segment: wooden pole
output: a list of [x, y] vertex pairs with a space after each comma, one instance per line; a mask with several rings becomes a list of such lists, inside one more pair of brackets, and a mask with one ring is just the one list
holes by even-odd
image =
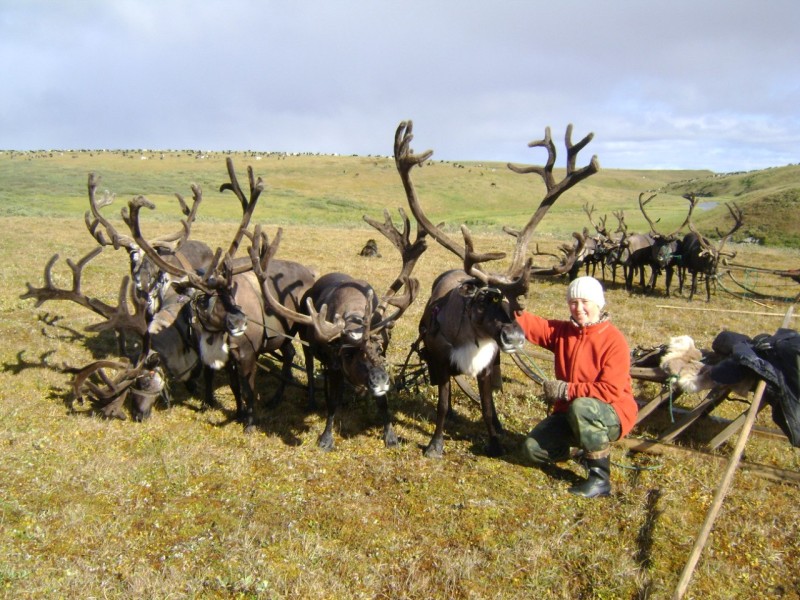
[[[673, 596], [674, 600], [680, 600], [686, 591], [698, 561], [726, 495], [730, 487], [745, 446], [759, 410], [766, 387], [766, 383], [763, 379], [758, 382], [753, 399], [743, 426], [727, 468], [717, 490], [699, 535], [696, 540]], [[782, 326], [787, 327], [792, 317], [793, 309], [793, 305], [787, 310]]]
[[[713, 312], [728, 313], [743, 314], [757, 316], [781, 316], [780, 313], [755, 311], [750, 311], [730, 309], [720, 309], [696, 307], [665, 305], [656, 305], [656, 308], [659, 308], [673, 310], [680, 310], [706, 312]], [[791, 318], [800, 318], [800, 316], [795, 316], [788, 313], [784, 317], [784, 327], [788, 327]]]
[[724, 499], [730, 487], [750, 431], [756, 417], [766, 385], [765, 380], [760, 380], [756, 389], [755, 395], [742, 430], [722, 480], [716, 492], [705, 521], [693, 547], [680, 579], [674, 595], [674, 600], [679, 600], [683, 597], [714, 523], [722, 505]]

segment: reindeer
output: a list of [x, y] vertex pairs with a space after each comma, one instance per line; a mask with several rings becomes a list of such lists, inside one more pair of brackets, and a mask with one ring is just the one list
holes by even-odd
[[77, 368], [65, 367], [65, 371], [74, 375], [71, 385], [75, 401], [84, 404], [84, 398], [88, 397], [94, 408], [107, 418], [127, 419], [123, 407], [128, 396], [132, 397], [132, 411], [135, 421], [141, 421], [148, 418], [155, 401], [164, 391], [165, 381], [158, 355], [143, 352], [136, 365], [132, 365], [126, 358], [121, 361], [105, 360], [94, 361], [86, 366]]
[[651, 250], [651, 257], [650, 264], [652, 271], [649, 286], [650, 290], [655, 290], [657, 279], [660, 272], [665, 270], [665, 286], [666, 296], [670, 297], [670, 288], [675, 268], [678, 267], [679, 289], [682, 289], [683, 283], [682, 256], [682, 240], [678, 238], [678, 234], [689, 223], [693, 211], [696, 205], [695, 197], [686, 197], [690, 202], [688, 214], [681, 225], [669, 234], [663, 234], [657, 231], [655, 224], [646, 211], [645, 206], [655, 198], [657, 194], [652, 194], [647, 200], [643, 200], [644, 192], [639, 194], [639, 207], [650, 228], [650, 235], [654, 240]]
[[[94, 363], [88, 366], [91, 375], [101, 373], [111, 365], [130, 365], [130, 360], [125, 355], [125, 336], [131, 332], [143, 341], [136, 365], [155, 360], [152, 353], [158, 353], [158, 371], [161, 377], [167, 376], [185, 382], [192, 391], [198, 358], [188, 336], [190, 319], [187, 313], [186, 297], [171, 293], [165, 294], [161, 310], [151, 315], [147, 294], [141, 293], [144, 288], [132, 282], [131, 275], [124, 275], [119, 289], [117, 306], [111, 305], [96, 297], [84, 294], [82, 282], [84, 270], [91, 261], [114, 243], [106, 240], [95, 221], [89, 229], [101, 244], [76, 262], [66, 259], [72, 273], [72, 288], [59, 288], [54, 284], [53, 270], [59, 258], [57, 253], [46, 263], [44, 271], [44, 286], [39, 288], [27, 283], [28, 290], [21, 298], [35, 298], [37, 307], [50, 300], [69, 300], [84, 306], [103, 318], [102, 322], [85, 327], [88, 332], [116, 331], [122, 358], [116, 361], [105, 361], [106, 365], [94, 368]], [[120, 394], [114, 395], [115, 386], [109, 384], [106, 392], [98, 397], [95, 389], [93, 397], [100, 398], [102, 415], [122, 417]], [[144, 396], [134, 393], [133, 414], [135, 420], [140, 421], [149, 416], [157, 395]], [[124, 247], [130, 251], [129, 255], [140, 254], [135, 264], [142, 265], [141, 252], [131, 238], [119, 235], [109, 224], [105, 231], [110, 232], [118, 247]], [[118, 366], [122, 378], [132, 382], [135, 368]], [[96, 179], [90, 175], [89, 194], [93, 210], [98, 207], [93, 198]], [[169, 389], [164, 385], [160, 395], [169, 401]], [[76, 372], [70, 367], [67, 372]]]
[[[236, 400], [238, 418], [249, 433], [254, 427], [255, 383], [258, 356], [267, 352], [279, 355], [283, 363], [279, 385], [268, 403], [273, 404], [279, 400], [291, 375], [292, 363], [295, 353], [292, 343], [292, 323], [278, 315], [265, 304], [260, 280], [253, 271], [249, 258], [236, 259], [235, 255], [243, 238], [253, 236], [248, 231], [249, 223], [263, 188], [263, 181], [254, 177], [252, 168], [248, 167], [250, 197], [246, 197], [238, 182], [232, 160], [227, 158], [227, 166], [230, 182], [222, 185], [220, 191], [232, 190], [241, 203], [243, 214], [240, 224], [224, 257], [218, 249], [210, 267], [202, 277], [191, 271], [164, 261], [142, 234], [139, 219], [140, 208], [155, 208], [150, 202], [140, 196], [129, 203], [129, 213], [125, 215], [135, 241], [160, 270], [187, 281], [182, 287], [192, 289], [193, 328], [198, 340], [198, 352], [204, 366], [206, 385], [204, 405], [214, 405], [212, 382], [214, 370], [227, 369], [231, 388]], [[311, 270], [295, 261], [274, 260], [267, 279], [274, 295], [285, 303], [298, 306], [303, 295], [316, 278]]]
[[[106, 191], [102, 199], [98, 200], [95, 193], [100, 179], [93, 173], [89, 173], [88, 190], [90, 210], [85, 213], [85, 223], [92, 237], [103, 247], [124, 248], [129, 256], [131, 278], [136, 295], [144, 301], [147, 308], [147, 315], [150, 317], [160, 310], [168, 294], [175, 294], [171, 284], [170, 274], [160, 269], [144, 254], [142, 250], [129, 235], [120, 234], [110, 221], [103, 215], [101, 209], [112, 204], [116, 197]], [[185, 218], [182, 222], [182, 228], [176, 233], [155, 239], [151, 243], [163, 260], [171, 264], [196, 273], [204, 272], [211, 264], [213, 253], [209, 246], [201, 241], [189, 239], [190, 229], [196, 218], [198, 208], [202, 200], [202, 192], [199, 186], [192, 184], [193, 200], [191, 209], [181, 194], [175, 194]]]
[[642, 290], [646, 290], [645, 279], [645, 267], [651, 265], [652, 247], [655, 242], [654, 237], [650, 234], [634, 234], [628, 233], [622, 210], [614, 213], [618, 220], [619, 226], [616, 232], [621, 233], [621, 237], [611, 255], [611, 261], [614, 268], [618, 265], [622, 266], [625, 283], [625, 289], [630, 292], [633, 290], [633, 282], [635, 275], [639, 273], [639, 283]]
[[[706, 301], [710, 302], [711, 288], [711, 280], [716, 278], [719, 262], [724, 258], [733, 258], [736, 252], [723, 252], [724, 245], [742, 225], [744, 216], [742, 210], [734, 203], [730, 204], [726, 203], [729, 212], [735, 223], [728, 232], [723, 235], [717, 228], [716, 233], [720, 239], [719, 243], [715, 246], [697, 231], [693, 223], [689, 220], [688, 224], [690, 232], [685, 235], [682, 241], [682, 265], [691, 275], [691, 284], [689, 300], [693, 298], [696, 288], [698, 274], [704, 274], [707, 296]], [[692, 195], [691, 202], [695, 201]]]
[[585, 268], [585, 274], [595, 276], [597, 265], [601, 267], [602, 278], [605, 279], [605, 266], [607, 257], [612, 247], [613, 241], [610, 237], [606, 227], [607, 216], [603, 216], [599, 222], [595, 222], [592, 216], [596, 209], [587, 202], [583, 205], [583, 210], [587, 216], [590, 223], [595, 229], [597, 235], [591, 236], [587, 227], [583, 229], [584, 247], [577, 255], [574, 263], [569, 272], [569, 279], [571, 280], [577, 277], [581, 267]]
[[[525, 343], [524, 334], [513, 316], [513, 309], [520, 308], [520, 299], [527, 295], [533, 262], [527, 255], [527, 246], [535, 229], [550, 207], [561, 194], [599, 169], [597, 158], [593, 157], [589, 166], [575, 170], [576, 154], [594, 138], [592, 133], [573, 146], [571, 139], [572, 125], [568, 125], [566, 135], [567, 157], [567, 176], [558, 183], [553, 176], [556, 152], [548, 127], [543, 140], [531, 142], [529, 147], [545, 147], [548, 152], [548, 160], [545, 166], [522, 167], [509, 164], [509, 168], [518, 174], [537, 173], [545, 181], [546, 193], [535, 213], [521, 231], [514, 233], [516, 243], [508, 271], [503, 275], [490, 274], [478, 266], [482, 263], [505, 258], [503, 253], [476, 253], [470, 230], [462, 224], [463, 247], [446, 235], [440, 226], [435, 226], [422, 211], [410, 174], [411, 168], [423, 164], [432, 154], [431, 149], [417, 156], [411, 149], [412, 121], [400, 122], [395, 135], [394, 153], [396, 165], [405, 189], [410, 208], [419, 225], [439, 243], [461, 259], [464, 268], [446, 271], [436, 278], [419, 324], [419, 340], [422, 344], [421, 355], [427, 365], [431, 383], [439, 387], [435, 430], [430, 441], [423, 451], [426, 457], [439, 458], [443, 455], [443, 436], [446, 417], [451, 411], [451, 377], [468, 375], [477, 379], [480, 392], [482, 415], [489, 437], [487, 452], [491, 457], [504, 453], [499, 437], [502, 432], [493, 397], [493, 390], [501, 382], [499, 352], [513, 353], [521, 349]], [[575, 252], [556, 269], [566, 272], [571, 268], [576, 256]]]
[[[335, 416], [342, 401], [345, 380], [358, 389], [367, 390], [376, 400], [383, 422], [383, 438], [385, 446], [390, 447], [398, 443], [393, 427], [386, 396], [391, 384], [385, 357], [392, 327], [414, 300], [420, 287], [418, 281], [410, 276], [416, 262], [426, 248], [425, 234], [418, 231], [416, 242], [410, 242], [410, 222], [401, 208], [400, 213], [405, 226], [403, 232], [397, 231], [387, 211], [384, 225], [365, 216], [365, 220], [387, 237], [399, 250], [403, 260], [401, 273], [390, 287], [383, 301], [379, 303], [372, 286], [368, 282], [340, 272], [329, 273], [317, 279], [303, 297], [303, 313], [285, 307], [264, 282], [264, 274], [277, 250], [281, 229], [269, 247], [265, 235], [256, 235], [250, 252], [254, 270], [260, 279], [267, 303], [275, 312], [298, 323], [303, 344], [308, 383], [308, 407], [313, 410], [316, 406], [314, 391], [314, 360], [318, 360], [323, 366], [326, 395], [327, 415], [325, 429], [318, 439], [318, 447], [328, 451], [334, 448], [333, 429]], [[387, 317], [386, 310], [391, 303], [397, 310]], [[406, 289], [403, 295], [396, 295], [401, 288]]]

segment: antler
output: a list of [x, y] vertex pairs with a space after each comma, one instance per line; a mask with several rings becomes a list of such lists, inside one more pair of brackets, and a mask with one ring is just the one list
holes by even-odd
[[690, 204], [688, 212], [682, 224], [672, 232], [665, 235], [658, 232], [653, 221], [646, 212], [645, 206], [657, 196], [654, 192], [647, 200], [643, 200], [645, 192], [639, 194], [639, 206], [641, 211], [649, 225], [653, 236], [667, 239], [672, 238], [678, 234], [681, 230], [689, 224], [694, 209], [697, 203], [696, 197], [692, 194], [687, 194], [682, 197], [688, 200]]
[[586, 237], [582, 234], [578, 232], [573, 232], [572, 236], [577, 241], [571, 246], [565, 245], [560, 248], [565, 253], [559, 264], [548, 268], [532, 268], [531, 273], [540, 276], [561, 275], [570, 271], [581, 252], [585, 248]]
[[[399, 124], [395, 134], [394, 151], [396, 166], [405, 190], [410, 209], [418, 224], [441, 245], [455, 254], [463, 261], [465, 271], [486, 282], [491, 277], [476, 266], [482, 263], [504, 258], [506, 253], [476, 253], [470, 230], [464, 225], [460, 226], [464, 242], [463, 246], [457, 243], [443, 232], [440, 226], [434, 225], [422, 211], [410, 174], [411, 169], [415, 166], [420, 166], [434, 153], [431, 149], [417, 156], [410, 147], [413, 136], [413, 121], [404, 121]], [[517, 288], [524, 287], [523, 296], [527, 289], [527, 273], [523, 273], [516, 281], [510, 282], [508, 276], [496, 279], [496, 285], [514, 285], [509, 290], [515, 297], [522, 294], [515, 293]]]
[[344, 319], [339, 315], [334, 315], [333, 323], [327, 320], [327, 305], [323, 305], [317, 312], [311, 299], [307, 299], [308, 315], [297, 312], [285, 306], [273, 296], [268, 279], [269, 262], [276, 254], [282, 234], [282, 228], [279, 228], [271, 244], [268, 242], [267, 235], [262, 232], [260, 225], [256, 225], [249, 252], [253, 270], [259, 281], [267, 304], [275, 313], [285, 319], [313, 327], [318, 341], [323, 342], [329, 342], [341, 335], [345, 327]]
[[[734, 224], [730, 230], [725, 234], [721, 236], [721, 240], [717, 251], [721, 256], [724, 245], [731, 237], [743, 224], [744, 212], [734, 203], [730, 204], [726, 202], [726, 206], [734, 220]], [[720, 235], [718, 228], [716, 233]], [[735, 257], [735, 251], [733, 254]]]
[[[418, 259], [427, 248], [426, 231], [417, 224], [416, 240], [412, 243], [410, 239], [410, 220], [402, 208], [397, 208], [404, 226], [402, 232], [395, 227], [388, 210], [384, 210], [384, 224], [364, 215], [363, 219], [386, 237], [400, 252], [402, 259], [401, 272], [390, 286], [385, 297], [374, 312], [383, 315], [389, 303], [398, 309], [395, 313], [383, 319], [371, 328], [375, 331], [379, 330], [390, 325], [400, 318], [416, 297], [419, 287], [419, 280], [410, 277]], [[373, 311], [370, 305], [364, 315], [372, 315]], [[401, 296], [395, 296], [402, 287], [406, 292]]]
[[[120, 234], [109, 220], [102, 215], [101, 209], [112, 204], [117, 196], [105, 191], [102, 199], [98, 201], [96, 197], [96, 191], [100, 178], [94, 173], [90, 173], [88, 177], [88, 190], [90, 210], [85, 213], [85, 223], [90, 233], [101, 246], [112, 245], [114, 249], [125, 248], [132, 253], [140, 250], [133, 238], [129, 236]], [[199, 205], [202, 200], [202, 192], [199, 186], [192, 184], [193, 200], [191, 209], [180, 194], [175, 194], [181, 207], [181, 211], [186, 217], [182, 222], [182, 228], [178, 232], [155, 239], [151, 244], [155, 247], [164, 248], [173, 253], [188, 239], [191, 226], [195, 219]]]
[[605, 215], [600, 219], [599, 224], [595, 223], [592, 216], [595, 211], [594, 205], [589, 206], [588, 201], [583, 205], [583, 209], [588, 218], [591, 225], [595, 228], [596, 232], [606, 238], [608, 238], [608, 232], [606, 227], [607, 215]]
[[527, 252], [527, 245], [534, 230], [554, 202], [566, 191], [581, 181], [596, 173], [599, 169], [599, 162], [596, 155], [592, 156], [589, 165], [576, 170], [575, 166], [578, 153], [593, 139], [593, 133], [588, 134], [576, 144], [571, 142], [573, 124], [569, 124], [566, 129], [565, 140], [567, 151], [567, 159], [566, 176], [560, 182], [556, 181], [553, 173], [556, 157], [556, 149], [551, 137], [550, 127], [545, 128], [545, 139], [529, 142], [528, 147], [545, 147], [548, 152], [548, 159], [545, 166], [534, 166], [522, 167], [508, 163], [508, 168], [519, 174], [535, 173], [541, 176], [546, 186], [546, 193], [535, 213], [522, 230], [518, 237], [509, 272], [516, 273], [522, 268]]
[[[53, 255], [44, 267], [44, 287], [37, 288], [26, 282], [28, 291], [20, 296], [21, 299], [34, 298], [36, 308], [50, 300], [70, 300], [93, 311], [108, 321], [87, 327], [87, 331], [97, 331], [109, 329], [132, 331], [140, 335], [146, 334], [147, 326], [143, 303], [138, 300], [132, 290], [128, 276], [123, 277], [119, 292], [119, 304], [115, 307], [110, 305], [97, 298], [87, 296], [81, 291], [83, 268], [94, 258], [104, 250], [102, 246], [91, 251], [76, 263], [69, 259], [65, 260], [72, 271], [72, 289], [58, 288], [53, 282], [52, 269], [59, 258], [58, 254]], [[129, 294], [134, 304], [134, 313], [130, 312], [127, 299]]]
[[187, 279], [190, 285], [206, 293], [212, 293], [219, 285], [219, 281], [216, 277], [222, 249], [218, 249], [207, 272], [201, 277], [191, 270], [182, 268], [178, 265], [170, 263], [163, 258], [143, 236], [140, 223], [140, 212], [142, 208], [155, 209], [155, 205], [143, 196], [137, 196], [129, 202], [128, 211], [123, 211], [123, 217], [131, 232], [135, 241], [141, 249], [153, 262], [159, 269], [173, 276]]
[[[124, 358], [122, 362], [109, 360], [98, 360], [79, 368], [65, 367], [65, 371], [75, 374], [71, 384], [75, 398], [79, 404], [83, 403], [84, 394], [88, 392], [96, 401], [102, 404], [107, 404], [115, 400], [133, 384], [135, 377], [131, 372], [132, 364]], [[90, 380], [93, 374], [98, 375], [106, 387], [102, 388]], [[120, 372], [116, 377], [112, 378], [106, 373], [106, 369], [112, 369]]]
[[[79, 404], [83, 404], [84, 395], [88, 395], [92, 404], [100, 408], [106, 417], [116, 417], [125, 420], [125, 415], [121, 409], [130, 391], [136, 384], [138, 379], [144, 372], [153, 367], [152, 357], [148, 357], [147, 353], [143, 352], [136, 364], [132, 365], [129, 360], [124, 358], [119, 361], [109, 360], [98, 360], [77, 368], [64, 366], [65, 371], [74, 375], [71, 385], [75, 398]], [[114, 376], [109, 375], [108, 370], [117, 371]], [[98, 383], [91, 379], [96, 375]]]
[[85, 223], [90, 233], [101, 246], [112, 245], [115, 250], [123, 247], [133, 252], [138, 249], [133, 240], [129, 236], [121, 235], [111, 223], [101, 214], [101, 209], [112, 204], [115, 199], [115, 195], [105, 191], [102, 200], [98, 201], [96, 197], [96, 189], [100, 179], [94, 173], [88, 173], [88, 191], [90, 210], [85, 213]]
[[239, 184], [234, 168], [232, 158], [226, 157], [226, 164], [231, 183], [225, 183], [220, 186], [220, 192], [227, 190], [233, 191], [236, 196], [239, 200], [242, 206], [243, 214], [239, 227], [229, 247], [226, 257], [233, 259], [237, 251], [242, 239], [246, 232], [259, 197], [264, 188], [264, 184], [261, 177], [255, 178], [253, 170], [251, 166], [247, 167], [250, 192], [250, 199], [246, 198]]
[[644, 216], [650, 227], [651, 232], [654, 234], [659, 235], [656, 229], [655, 225], [651, 219], [647, 214], [644, 206], [654, 199], [657, 195], [656, 193], [652, 194], [647, 200], [642, 200], [646, 192], [641, 192], [638, 199], [639, 205], [640, 210]]
[[[727, 233], [723, 234], [716, 228], [717, 235], [721, 238], [719, 244], [716, 248], [709, 243], [707, 239], [699, 233], [692, 222], [688, 220], [688, 226], [691, 231], [696, 234], [703, 249], [717, 259], [721, 253], [724, 246], [728, 240], [743, 224], [744, 213], [736, 203], [725, 203], [730, 215], [734, 218], [734, 223], [731, 229]], [[695, 201], [693, 194], [690, 200], [694, 203]]]
[[154, 247], [163, 248], [174, 254], [177, 253], [181, 245], [188, 239], [192, 225], [196, 218], [199, 205], [202, 200], [202, 191], [200, 187], [194, 183], [190, 185], [193, 193], [193, 200], [191, 209], [187, 204], [183, 196], [179, 193], [175, 193], [182, 212], [186, 218], [181, 220], [182, 228], [177, 232], [167, 236], [160, 237], [153, 241]]
[[624, 220], [624, 211], [619, 210], [617, 211], [612, 211], [612, 213], [618, 221], [618, 226], [615, 232], [618, 233], [622, 233], [624, 238], [627, 233], [627, 225]]
[[417, 261], [427, 247], [427, 241], [424, 239], [428, 232], [421, 228], [418, 222], [416, 240], [412, 243], [410, 239], [410, 221], [402, 207], [397, 209], [403, 222], [403, 232], [399, 231], [395, 226], [388, 210], [384, 209], [384, 224], [365, 215], [362, 218], [386, 237], [400, 252], [402, 259], [402, 266], [400, 274], [390, 286], [387, 295], [395, 294], [404, 285], [404, 281], [411, 275]]

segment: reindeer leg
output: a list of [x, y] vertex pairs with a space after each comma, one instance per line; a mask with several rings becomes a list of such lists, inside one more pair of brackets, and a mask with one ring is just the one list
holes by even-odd
[[255, 427], [255, 419], [254, 415], [257, 396], [255, 389], [256, 367], [256, 355], [249, 358], [246, 366], [240, 365], [240, 385], [245, 407], [244, 429], [245, 433], [251, 433]]
[[236, 419], [242, 423], [246, 423], [247, 411], [242, 396], [241, 376], [240, 374], [237, 360], [231, 357], [226, 366], [229, 378], [229, 385], [236, 401]]
[[386, 447], [395, 447], [398, 443], [398, 439], [393, 428], [393, 419], [388, 407], [388, 399], [386, 394], [384, 394], [376, 397], [376, 401], [383, 424], [383, 439]]
[[440, 384], [438, 390], [438, 399], [436, 424], [434, 433], [429, 443], [423, 453], [426, 458], [441, 458], [443, 455], [443, 439], [444, 425], [446, 418], [450, 411], [451, 401], [451, 379], [448, 377], [445, 382]]
[[670, 297], [670, 287], [672, 280], [673, 276], [674, 268], [667, 265], [665, 275], [665, 283], [666, 297]]
[[278, 404], [282, 397], [288, 382], [292, 380], [292, 366], [295, 355], [295, 351], [291, 341], [287, 340], [287, 343], [281, 347], [282, 361], [282, 365], [280, 381], [274, 394], [265, 404], [269, 407], [273, 407]]
[[201, 411], [210, 408], [219, 406], [214, 396], [214, 386], [213, 382], [215, 375], [215, 371], [209, 367], [204, 365], [202, 368], [204, 383], [204, 393]]
[[493, 398], [492, 375], [493, 368], [490, 366], [477, 376], [481, 400], [482, 414], [489, 436], [489, 441], [486, 451], [488, 456], [495, 457], [503, 455], [505, 452], [499, 438], [499, 434], [503, 431], [497, 415]]
[[326, 370], [325, 381], [326, 379], [326, 394], [327, 414], [326, 425], [323, 433], [319, 436], [317, 444], [322, 449], [326, 451], [332, 450], [334, 446], [333, 430], [336, 413], [342, 397], [344, 385], [343, 373], [340, 369], [331, 368]]

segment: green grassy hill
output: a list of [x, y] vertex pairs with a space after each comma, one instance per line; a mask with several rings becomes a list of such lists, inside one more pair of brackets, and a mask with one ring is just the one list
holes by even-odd
[[[668, 184], [667, 191], [673, 194], [692, 192], [715, 203], [734, 202], [745, 211], [745, 224], [735, 237], [739, 239], [749, 236], [758, 237], [767, 245], [797, 247], [800, 243], [800, 230], [796, 211], [800, 205], [800, 164], [743, 173], [716, 175]], [[696, 219], [698, 223], [712, 229], [716, 226], [724, 232], [729, 226], [724, 222], [726, 211], [718, 206], [716, 210], [710, 211], [708, 215]]]
[[[86, 176], [91, 170], [101, 176], [101, 187], [117, 194], [120, 206], [140, 193], [157, 204], [158, 210], [147, 218], [174, 220], [178, 214], [173, 194], [191, 195], [190, 184], [197, 183], [204, 192], [200, 221], [237, 221], [240, 208], [232, 194], [220, 194], [219, 185], [227, 180], [225, 158], [230, 155], [243, 182], [249, 165], [266, 182], [266, 194], [256, 213], [256, 219], [265, 223], [318, 225], [363, 228], [362, 215], [380, 216], [383, 210], [407, 206], [402, 186], [392, 157], [293, 155], [248, 152], [206, 153], [191, 151], [86, 151], [0, 152], [0, 216], [76, 216], [86, 211]], [[623, 211], [629, 231], [647, 229], [636, 203], [640, 192], [658, 193], [649, 210], [661, 231], [674, 229], [682, 222], [687, 206], [681, 195], [690, 191], [706, 199], [693, 219], [704, 234], [729, 228], [729, 215], [723, 204], [734, 200], [745, 212], [745, 225], [736, 237], [756, 236], [771, 245], [798, 246], [800, 241], [793, 215], [800, 193], [800, 166], [789, 166], [759, 171], [721, 175], [706, 171], [647, 171], [604, 169], [561, 197], [538, 229], [537, 235], [563, 237], [590, 224], [582, 208], [587, 203], [595, 208], [596, 219], [606, 214], [611, 229], [617, 228], [613, 211]], [[412, 173], [422, 203], [432, 220], [455, 228], [462, 222], [477, 230], [498, 230], [503, 226], [520, 227], [537, 207], [545, 188], [539, 176], [515, 174], [502, 163], [462, 163], [437, 161], [435, 154], [429, 162]], [[532, 153], [531, 162], [543, 161], [546, 156]]]

